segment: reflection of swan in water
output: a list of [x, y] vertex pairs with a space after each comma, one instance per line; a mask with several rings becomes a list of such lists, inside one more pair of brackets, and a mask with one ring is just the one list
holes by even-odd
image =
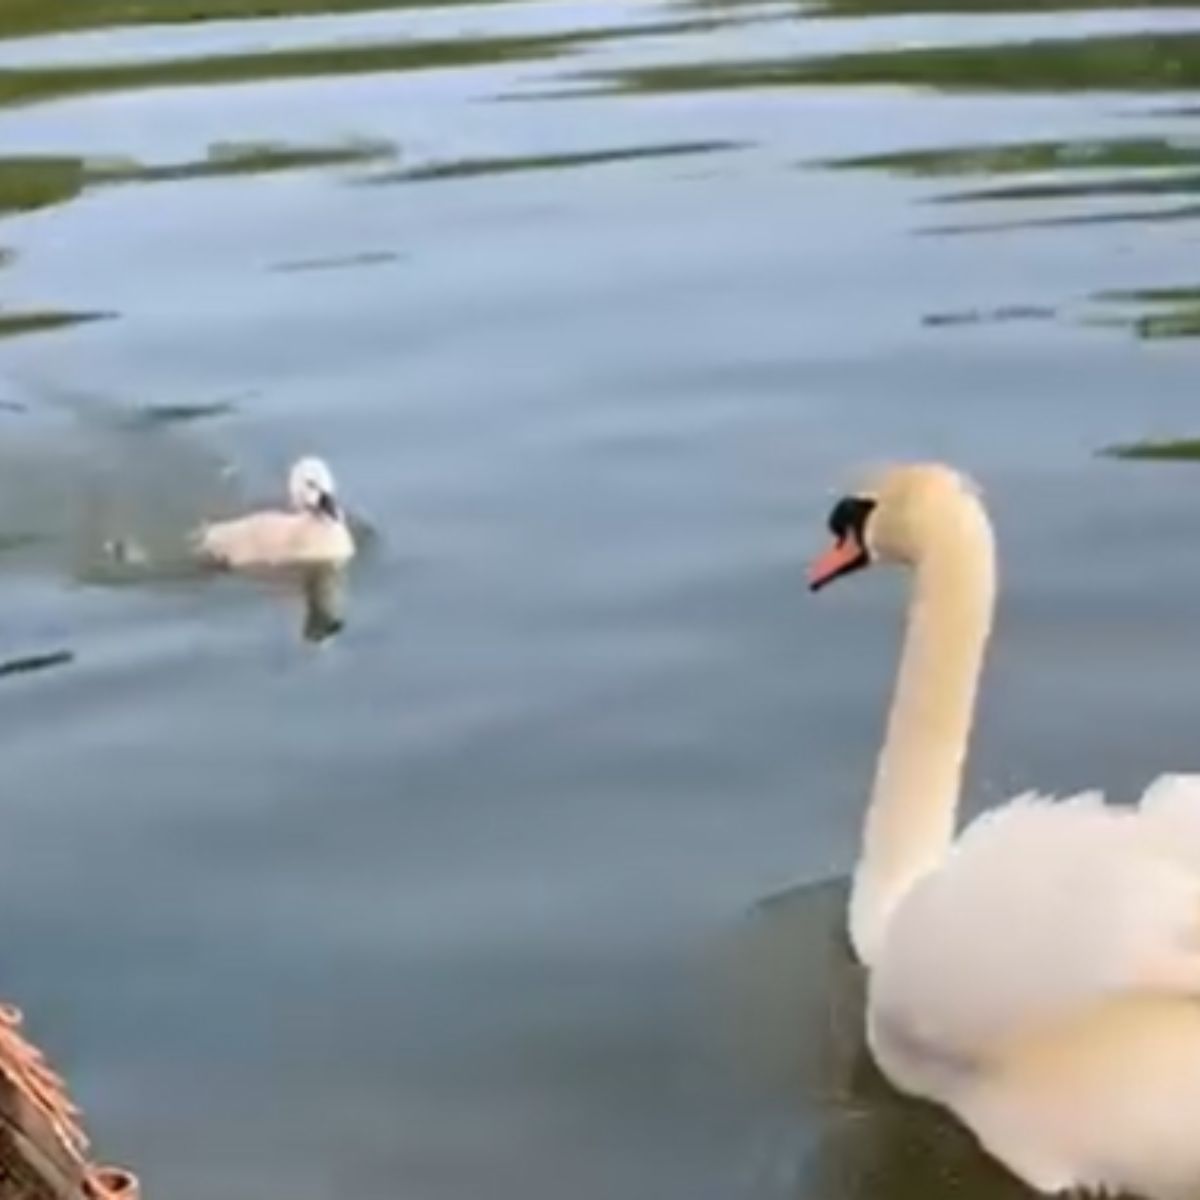
[[889, 1086], [871, 1060], [864, 1043], [866, 976], [852, 955], [844, 927], [850, 888], [843, 878], [799, 886], [761, 901], [734, 932], [722, 970], [734, 1018], [734, 1048], [752, 1087], [754, 1120], [747, 1155], [752, 1184], [741, 1194], [766, 1200], [1028, 1200], [1029, 1190], [982, 1153], [972, 1138], [941, 1110], [900, 1095]]
[[354, 541], [338, 502], [332, 473], [321, 459], [307, 456], [294, 464], [289, 475], [288, 488], [291, 511], [268, 510], [205, 525], [194, 535], [197, 552], [212, 563], [233, 569], [270, 568], [298, 564], [345, 564], [355, 553]]
[[850, 898], [850, 940], [867, 969], [867, 1037], [872, 1053], [888, 1078], [905, 1092], [933, 1099], [954, 1113], [991, 1153], [1028, 1184], [1045, 1194], [1089, 1186], [1167, 1200], [1195, 1196], [1200, 1174], [1200, 779], [1160, 778], [1136, 809], [1109, 808], [1095, 795], [1057, 803], [1030, 795], [983, 816], [952, 842], [961, 773], [993, 602], [993, 536], [983, 505], [962, 478], [943, 466], [897, 468], [835, 507], [829, 521], [837, 543], [812, 569], [814, 588], [875, 561], [902, 562], [915, 570], [914, 595], [896, 692]]
[[342, 631], [345, 625], [344, 608], [344, 570], [329, 565], [305, 569], [301, 574], [300, 583], [304, 606], [304, 617], [302, 632], [306, 640], [320, 642]]
[[240, 576], [265, 594], [272, 595], [290, 608], [298, 599], [300, 607], [300, 634], [304, 640], [315, 643], [324, 641], [343, 631], [346, 624], [345, 568], [340, 566], [319, 565], [264, 568], [241, 572]]

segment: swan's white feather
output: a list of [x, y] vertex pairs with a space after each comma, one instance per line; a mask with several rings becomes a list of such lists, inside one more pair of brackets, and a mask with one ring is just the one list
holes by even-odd
[[994, 595], [994, 553], [990, 525], [978, 499], [944, 466], [924, 464], [894, 469], [882, 479], [860, 538], [878, 560], [911, 565], [916, 575], [901, 665], [855, 876], [849, 931], [868, 969], [868, 1040], [879, 1066], [897, 1087], [945, 1104], [972, 1129], [985, 1148], [1031, 1186], [1048, 1194], [1076, 1188], [1134, 1194], [1154, 1200], [1200, 1200], [1200, 776], [1169, 775], [1156, 780], [1136, 807], [1111, 805], [1095, 792], [1058, 800], [1030, 793], [976, 819], [954, 841], [953, 821]]
[[1175, 773], [1161, 775], [1147, 789], [1141, 801], [1141, 812], [1152, 822], [1173, 855], [1200, 873], [1200, 775]]
[[354, 553], [353, 541], [344, 524], [301, 513], [264, 511], [228, 521], [210, 524], [198, 532], [197, 547], [202, 554], [216, 562], [235, 569], [254, 566], [275, 567], [293, 564], [335, 564], [349, 559]]
[[287, 479], [291, 511], [267, 510], [201, 527], [194, 535], [195, 550], [205, 558], [233, 569], [272, 568], [289, 566], [342, 565], [355, 554], [354, 541], [337, 503], [332, 472], [323, 460], [309, 455], [294, 463]]
[[978, 818], [965, 830], [941, 867], [915, 886], [896, 912], [870, 986], [870, 1039], [882, 1066], [899, 1087], [949, 1103], [993, 1154], [1040, 1191], [1123, 1189], [1159, 1199], [1200, 1195], [1200, 903], [1200, 776], [1165, 776], [1150, 786], [1138, 807], [1107, 805], [1098, 793], [1059, 800], [1028, 794]]
[[897, 909], [873, 983], [875, 1010], [914, 1040], [965, 1060], [985, 1062], [1010, 1042], [1115, 996], [1132, 993], [1200, 996], [1200, 776], [1172, 777], [1156, 782], [1139, 807], [1108, 805], [1098, 793], [1088, 793], [1058, 801], [1030, 793], [979, 817], [966, 828], [939, 869], [917, 884]]

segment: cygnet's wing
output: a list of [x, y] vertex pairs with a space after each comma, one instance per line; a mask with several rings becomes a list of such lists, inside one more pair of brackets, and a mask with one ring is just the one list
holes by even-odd
[[202, 527], [197, 536], [196, 547], [202, 555], [219, 564], [233, 567], [257, 565], [267, 567], [287, 564], [294, 561], [300, 518], [295, 514], [276, 511], [255, 512], [232, 520], [212, 523]]

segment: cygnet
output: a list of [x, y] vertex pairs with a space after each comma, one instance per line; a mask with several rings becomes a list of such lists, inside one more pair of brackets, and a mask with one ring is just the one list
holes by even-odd
[[355, 554], [355, 543], [337, 499], [332, 473], [321, 458], [305, 457], [295, 463], [290, 471], [288, 487], [290, 511], [261, 511], [231, 520], [207, 524], [195, 532], [194, 543], [199, 553], [211, 562], [232, 569], [283, 567], [291, 565], [342, 565]]

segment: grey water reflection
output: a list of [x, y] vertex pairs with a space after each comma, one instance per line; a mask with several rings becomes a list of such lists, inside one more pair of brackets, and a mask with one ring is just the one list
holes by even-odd
[[347, 587], [346, 570], [340, 567], [317, 566], [313, 567], [279, 568], [252, 573], [248, 580], [236, 581], [260, 590], [265, 596], [284, 601], [299, 612], [298, 633], [303, 640], [313, 643], [321, 643], [342, 632], [347, 624]]
[[[1008, 1197], [1014, 1188], [940, 1115], [891, 1095], [861, 1055], [861, 982], [843, 950], [841, 880], [852, 865], [895, 631], [891, 584], [853, 588], [816, 614], [803, 597], [802, 566], [834, 492], [857, 463], [918, 454], [952, 458], [982, 479], [1000, 531], [1005, 595], [967, 795], [969, 812], [1029, 786], [1137, 792], [1158, 770], [1191, 766], [1195, 712], [1196, 476], [1158, 460], [1196, 457], [1196, 274], [1200, 5], [1119, 0], [660, 0], [587, 4], [558, 0], [23, 0], [0, 6], [0, 727], [7, 781], [0, 869], [4, 986], [69, 1075], [105, 1157], [137, 1168], [149, 1195], [444, 1200]], [[190, 529], [275, 494], [286, 463], [309, 451], [327, 456], [364, 525], [351, 574], [259, 581], [199, 574], [185, 552]]]
[[806, 1123], [810, 1136], [798, 1139], [781, 1116], [767, 1154], [773, 1172], [789, 1181], [779, 1194], [797, 1197], [845, 1197], [856, 1200], [880, 1196], [1014, 1200], [1029, 1193], [1019, 1183], [981, 1155], [970, 1137], [941, 1111], [895, 1094], [872, 1064], [862, 1039], [865, 982], [861, 969], [852, 961], [844, 931], [848, 888], [843, 879], [798, 887], [763, 900], [728, 938], [724, 962], [738, 1061], [760, 1089], [775, 1096], [778, 1111]]
[[196, 576], [198, 570], [187, 539], [197, 523], [230, 504], [236, 493], [230, 467], [213, 447], [183, 433], [182, 426], [229, 411], [226, 401], [189, 404], [121, 404], [82, 388], [61, 388], [47, 382], [9, 381], [16, 397], [0, 456], [0, 500], [5, 526], [0, 567], [19, 572], [33, 571], [82, 583], [146, 582]]
[[34, 654], [0, 661], [0, 676], [23, 674], [69, 664], [75, 659], [73, 653], [68, 650], [57, 650]]
[[303, 628], [304, 637], [311, 641], [320, 642], [341, 632], [345, 626], [345, 577], [342, 571], [329, 568], [316, 568], [305, 573], [302, 590], [305, 614]]

